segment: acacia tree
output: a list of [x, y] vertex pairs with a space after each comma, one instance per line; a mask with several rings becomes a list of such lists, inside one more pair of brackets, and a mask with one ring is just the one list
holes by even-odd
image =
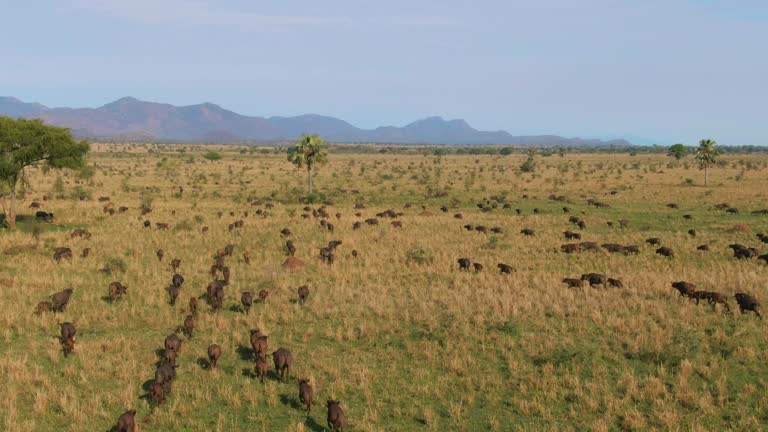
[[709, 139], [702, 139], [699, 143], [699, 147], [696, 149], [695, 158], [698, 163], [700, 169], [704, 170], [705, 187], [708, 183], [708, 169], [715, 164], [716, 160], [720, 153], [717, 147], [718, 145], [716, 141]]
[[288, 160], [299, 168], [306, 166], [308, 177], [308, 188], [309, 194], [313, 194], [313, 174], [315, 166], [319, 164], [325, 164], [327, 161], [327, 143], [317, 135], [310, 135], [304, 134], [294, 145], [288, 149]]
[[684, 144], [679, 143], [673, 145], [668, 148], [667, 156], [674, 157], [678, 162], [682, 159], [688, 154], [688, 150], [686, 149]]
[[68, 129], [45, 125], [41, 120], [14, 119], [6, 117], [0, 117], [0, 202], [8, 228], [16, 228], [17, 187], [26, 182], [25, 169], [31, 166], [42, 165], [48, 168], [77, 168], [83, 166], [85, 156], [89, 150], [89, 144], [83, 140], [79, 142], [74, 140]]

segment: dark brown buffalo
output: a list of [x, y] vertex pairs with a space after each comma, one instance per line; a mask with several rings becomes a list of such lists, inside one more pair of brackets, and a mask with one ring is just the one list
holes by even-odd
[[560, 248], [562, 252], [567, 253], [573, 253], [577, 252], [581, 250], [581, 246], [578, 244], [562, 244]]
[[279, 349], [273, 352], [272, 354], [276, 372], [278, 375], [281, 381], [287, 382], [289, 378], [290, 374], [290, 370], [293, 361], [291, 352], [287, 349], [283, 348], [279, 348]]
[[306, 406], [307, 412], [311, 411], [311, 407], [314, 402], [314, 390], [311, 384], [309, 379], [305, 378], [299, 380], [299, 401]]
[[164, 256], [164, 252], [163, 249], [159, 249], [156, 251], [156, 255], [158, 259], [158, 260], [162, 262]]
[[696, 291], [696, 285], [688, 282], [682, 281], [672, 282], [671, 286], [679, 292], [681, 297], [686, 297], [693, 298], [693, 296]]
[[117, 423], [117, 432], [135, 432], [135, 420], [136, 410], [129, 410], [120, 416]]
[[624, 286], [622, 281], [618, 279], [612, 278], [607, 278], [608, 287], [609, 286], [617, 288], [623, 288]]
[[39, 302], [36, 307], [35, 310], [34, 314], [39, 315], [43, 315], [41, 314], [46, 313], [52, 310], [52, 303], [50, 302]]
[[587, 274], [582, 274], [581, 279], [588, 282], [592, 286], [601, 285], [605, 286], [607, 283], [607, 279], [605, 275], [596, 273], [589, 273]]
[[499, 269], [501, 274], [510, 274], [514, 271], [513, 267], [507, 264], [501, 263], [497, 264], [497, 266]]
[[144, 220], [143, 223], [143, 227], [146, 228], [150, 228], [151, 226], [151, 221], [149, 220]]
[[581, 279], [571, 278], [566, 278], [562, 279], [562, 283], [565, 283], [569, 288], [573, 288], [582, 287], [587, 283], [585, 281]]
[[268, 290], [264, 289], [263, 289], [259, 291], [258, 296], [258, 302], [261, 303], [265, 303], [270, 293]]
[[535, 235], [535, 231], [533, 229], [525, 228], [520, 231], [520, 233], [526, 236], [533, 236]]
[[177, 272], [179, 267], [180, 267], [181, 261], [180, 259], [176, 258], [174, 258], [171, 262], [171, 266], [174, 272]]
[[73, 288], [68, 288], [60, 292], [55, 293], [49, 297], [51, 299], [52, 309], [59, 312], [64, 312], [73, 293]]
[[255, 373], [260, 379], [261, 383], [263, 383], [265, 378], [267, 374], [268, 366], [264, 353], [261, 353], [256, 356], [255, 369]]
[[305, 304], [310, 292], [308, 287], [307, 285], [303, 285], [297, 289], [297, 291], [299, 298], [299, 304]]
[[177, 361], [178, 353], [175, 351], [170, 349], [166, 349], [165, 351], [164, 349], [164, 361], [173, 367], [177, 366]]
[[334, 400], [327, 400], [327, 420], [328, 428], [333, 432], [337, 431], [342, 432], [346, 429], [346, 420], [344, 412], [340, 404], [340, 401]]
[[695, 237], [696, 237], [697, 233], [695, 229], [691, 229], [687, 232], [690, 236]]
[[254, 353], [257, 357], [261, 354], [265, 354], [268, 348], [268, 336], [262, 335], [259, 329], [252, 329], [250, 332], [250, 342]]
[[622, 245], [616, 244], [606, 243], [601, 245], [601, 247], [611, 253], [624, 253], [624, 248]]
[[183, 324], [183, 328], [184, 334], [186, 334], [190, 340], [193, 336], [194, 331], [195, 327], [195, 319], [194, 315], [189, 314], [185, 319]]
[[53, 259], [57, 262], [59, 262], [63, 259], [67, 259], [71, 260], [73, 257], [73, 253], [71, 249], [66, 247], [60, 247], [54, 249]]
[[180, 338], [175, 334], [171, 334], [165, 338], [164, 342], [164, 346], [165, 350], [174, 350], [177, 354], [180, 353], [180, 350], [182, 342]]
[[475, 272], [479, 272], [483, 270], [483, 265], [480, 263], [473, 263], [472, 265], [475, 271]]
[[158, 406], [164, 402], [166, 398], [165, 386], [161, 383], [154, 381], [150, 386], [149, 393], [150, 397], [155, 405]]
[[578, 243], [580, 250], [591, 251], [598, 251], [599, 247], [597, 243], [595, 242], [580, 242], [582, 243]]
[[649, 238], [644, 241], [650, 245], [659, 245], [661, 244], [661, 240], [658, 238]]
[[656, 249], [656, 253], [665, 257], [674, 257], [674, 253], [672, 249], [668, 247], [663, 247]]
[[108, 290], [108, 294], [110, 302], [113, 302], [120, 299], [121, 297], [127, 293], [127, 287], [120, 282], [115, 281], [109, 284]]
[[72, 323], [68, 322], [58, 323], [60, 327], [61, 340], [62, 342], [70, 338], [74, 338], [77, 332], [75, 327]]
[[470, 266], [472, 261], [468, 258], [458, 258], [457, 261], [459, 266], [459, 270], [462, 271], [469, 271]]
[[582, 234], [569, 231], [565, 231], [564, 234], [566, 240], [579, 240], [581, 239], [581, 235]]
[[211, 344], [207, 351], [211, 369], [216, 369], [218, 361], [222, 354], [222, 350], [220, 346], [216, 344]]
[[294, 256], [296, 251], [296, 248], [293, 241], [291, 240], [287, 240], [285, 246], [286, 251], [289, 256]]
[[172, 284], [167, 287], [167, 290], [169, 294], [170, 299], [170, 303], [171, 305], [175, 305], [175, 303], [180, 293], [181, 286], [177, 285], [172, 283]]
[[190, 313], [194, 315], [195, 314], [197, 313], [197, 298], [193, 297], [191, 297], [189, 301], [189, 307]]
[[249, 312], [252, 306], [253, 302], [253, 298], [252, 293], [248, 291], [243, 291], [245, 292], [241, 292], [241, 303], [243, 306], [245, 314], [249, 314]]
[[761, 320], [762, 318], [759, 312], [760, 305], [756, 299], [749, 294], [745, 293], [736, 293], [735, 298], [739, 306], [740, 313], [744, 313], [746, 311], [751, 311], [755, 313]]
[[86, 258], [90, 255], [91, 249], [89, 248], [84, 248], [81, 253], [81, 258]]
[[66, 357], [71, 354], [74, 350], [75, 345], [75, 341], [74, 338], [66, 338], [62, 343], [62, 348], [64, 356]]
[[702, 245], [698, 245], [696, 249], [699, 251], [709, 251], [710, 249], [708, 245], [704, 244]]

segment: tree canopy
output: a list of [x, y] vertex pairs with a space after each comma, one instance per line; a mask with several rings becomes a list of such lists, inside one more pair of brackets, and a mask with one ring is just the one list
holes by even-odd
[[24, 171], [28, 166], [43, 165], [49, 168], [78, 168], [83, 166], [85, 156], [89, 150], [89, 144], [84, 141], [75, 141], [68, 129], [45, 125], [41, 120], [14, 119], [6, 117], [0, 117], [0, 200], [9, 227], [15, 228], [16, 188], [20, 181], [24, 181]]
[[288, 160], [294, 164], [298, 169], [306, 166], [308, 174], [308, 188], [309, 194], [313, 194], [313, 171], [315, 166], [319, 164], [323, 164], [327, 162], [327, 144], [320, 136], [315, 134], [311, 135], [304, 134], [292, 147], [288, 148]]
[[708, 168], [712, 167], [715, 164], [716, 160], [720, 153], [717, 142], [710, 139], [703, 139], [699, 142], [699, 146], [696, 150], [695, 157], [700, 169], [704, 169], [705, 179], [705, 187], [708, 183]]
[[679, 143], [673, 145], [668, 148], [667, 156], [673, 157], [678, 161], [684, 158], [688, 154], [688, 150], [684, 144]]

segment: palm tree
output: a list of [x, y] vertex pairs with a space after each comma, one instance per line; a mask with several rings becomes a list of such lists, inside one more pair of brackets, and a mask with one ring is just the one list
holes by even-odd
[[326, 142], [317, 135], [310, 135], [304, 134], [294, 145], [288, 149], [288, 160], [299, 168], [306, 166], [308, 174], [308, 186], [309, 194], [313, 194], [313, 171], [316, 164], [323, 164], [327, 162]]
[[702, 139], [699, 143], [699, 147], [696, 149], [695, 158], [699, 165], [700, 169], [704, 169], [705, 181], [705, 187], [708, 183], [708, 168], [715, 164], [717, 157], [720, 153], [717, 147], [718, 145], [716, 141], [709, 139]]

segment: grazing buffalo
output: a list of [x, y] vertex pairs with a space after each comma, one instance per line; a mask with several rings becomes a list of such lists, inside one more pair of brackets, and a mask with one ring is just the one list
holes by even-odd
[[249, 314], [249, 312], [252, 306], [253, 302], [253, 297], [251, 292], [249, 291], [243, 291], [241, 294], [241, 303], [243, 306], [245, 314]]
[[710, 249], [708, 245], [707, 244], [703, 244], [696, 247], [698, 248], [695, 248], [699, 251], [709, 251]]
[[159, 249], [156, 251], [156, 255], [159, 261], [162, 262], [164, 255], [164, 253], [163, 249]]
[[623, 288], [624, 286], [621, 280], [613, 278], [607, 278], [608, 287], [609, 286], [617, 288]]
[[526, 236], [533, 236], [535, 235], [535, 231], [533, 229], [525, 228], [520, 231], [520, 233]]
[[649, 238], [644, 241], [650, 245], [659, 245], [661, 244], [661, 240], [659, 238], [655, 238]]
[[581, 250], [581, 248], [579, 244], [562, 244], [560, 248], [562, 252], [567, 253], [573, 253], [577, 252]]
[[738, 304], [740, 312], [743, 313], [746, 311], [751, 311], [755, 313], [761, 320], [762, 318], [759, 312], [760, 306], [756, 299], [750, 295], [745, 293], [736, 293], [735, 298]]
[[671, 286], [679, 292], [681, 297], [686, 297], [693, 298], [693, 296], [696, 291], [696, 285], [688, 282], [682, 281], [672, 282]]
[[581, 234], [570, 231], [565, 231], [564, 234], [566, 240], [580, 240], [581, 238]]
[[175, 303], [180, 293], [181, 286], [172, 283], [172, 284], [167, 287], [167, 290], [169, 294], [170, 299], [170, 303], [172, 306], [176, 304]]
[[193, 336], [194, 331], [195, 327], [195, 316], [190, 314], [185, 319], [183, 324], [183, 328], [184, 334], [186, 334], [190, 340]]
[[165, 350], [174, 350], [177, 354], [180, 352], [180, 348], [182, 343], [181, 339], [175, 334], [171, 334], [165, 338], [164, 342], [164, 346]]
[[73, 288], [68, 288], [50, 296], [52, 308], [55, 311], [60, 312], [64, 312], [73, 293]]
[[328, 428], [333, 432], [338, 431], [343, 432], [346, 427], [346, 420], [344, 412], [340, 404], [340, 401], [334, 400], [327, 400], [327, 418]]
[[35, 218], [42, 221], [49, 222], [53, 222], [54, 218], [54, 214], [52, 213], [47, 212], [43, 211], [37, 211], [35, 214]]
[[606, 243], [601, 245], [601, 247], [605, 249], [609, 252], [612, 253], [624, 253], [625, 251], [624, 247], [622, 245], [616, 244]]
[[153, 402], [155, 406], [159, 406], [164, 402], [166, 398], [166, 394], [165, 387], [162, 383], [155, 381], [150, 384], [149, 395]]
[[459, 270], [462, 271], [469, 271], [470, 266], [472, 261], [468, 258], [458, 258], [457, 261], [459, 266]]
[[189, 307], [190, 313], [194, 315], [197, 314], [197, 298], [193, 297], [191, 297], [189, 301]]
[[299, 287], [297, 291], [298, 292], [299, 300], [299, 304], [305, 304], [306, 301], [309, 295], [309, 289], [307, 285], [302, 285], [304, 286]]
[[656, 253], [665, 257], [674, 257], [674, 253], [672, 249], [668, 247], [663, 247], [656, 249]]
[[296, 248], [293, 241], [291, 240], [287, 240], [285, 246], [286, 253], [290, 256], [294, 256], [296, 251]]
[[299, 401], [306, 406], [307, 412], [311, 411], [311, 407], [314, 402], [314, 391], [309, 379], [304, 378], [299, 380]]
[[261, 383], [264, 383], [264, 379], [267, 374], [268, 365], [264, 353], [259, 353], [261, 354], [257, 354], [255, 364], [255, 371], [256, 375], [260, 378]]
[[483, 270], [483, 265], [480, 263], [474, 263], [472, 264], [475, 271], [475, 272], [479, 272]]
[[52, 303], [50, 302], [39, 302], [36, 307], [35, 310], [34, 314], [37, 315], [41, 315], [48, 312], [52, 310]]
[[216, 369], [218, 361], [222, 354], [222, 350], [220, 346], [216, 344], [211, 344], [207, 351], [211, 369]]
[[582, 287], [584, 286], [586, 282], [585, 281], [581, 279], [571, 278], [564, 278], [561, 283], [565, 283], [569, 288], [573, 288]]
[[501, 274], [510, 274], [514, 271], [513, 267], [507, 264], [501, 263], [497, 264], [497, 266], [499, 269]]
[[581, 280], [587, 281], [591, 286], [601, 285], [606, 286], [607, 282], [607, 279], [605, 275], [596, 273], [590, 273], [581, 275]]
[[62, 348], [64, 356], [66, 357], [74, 351], [74, 349], [75, 343], [74, 338], [66, 338], [62, 343]]
[[135, 432], [135, 421], [136, 409], [127, 411], [119, 417], [116, 428], [118, 432]]
[[293, 361], [291, 352], [287, 349], [283, 348], [279, 348], [279, 349], [273, 352], [272, 354], [276, 372], [279, 376], [280, 380], [286, 382], [290, 375], [290, 370]]
[[697, 233], [695, 229], [689, 229], [687, 233], [692, 237], [696, 237]]
[[257, 357], [261, 354], [265, 354], [268, 348], [268, 336], [261, 334], [260, 329], [252, 329], [250, 332], [250, 342], [254, 353]]
[[73, 253], [71, 249], [66, 247], [59, 247], [54, 249], [53, 259], [57, 262], [59, 262], [63, 259], [67, 259], [71, 260], [73, 257]]
[[177, 272], [179, 267], [180, 267], [181, 261], [180, 259], [176, 258], [174, 258], [171, 262], [172, 271]]
[[67, 322], [62, 323], [57, 323], [60, 327], [61, 340], [62, 342], [69, 338], [73, 338], [76, 334], [76, 329], [73, 323]]
[[108, 287], [108, 294], [110, 302], [113, 302], [120, 299], [124, 295], [127, 293], [127, 287], [120, 282], [111, 282]]

